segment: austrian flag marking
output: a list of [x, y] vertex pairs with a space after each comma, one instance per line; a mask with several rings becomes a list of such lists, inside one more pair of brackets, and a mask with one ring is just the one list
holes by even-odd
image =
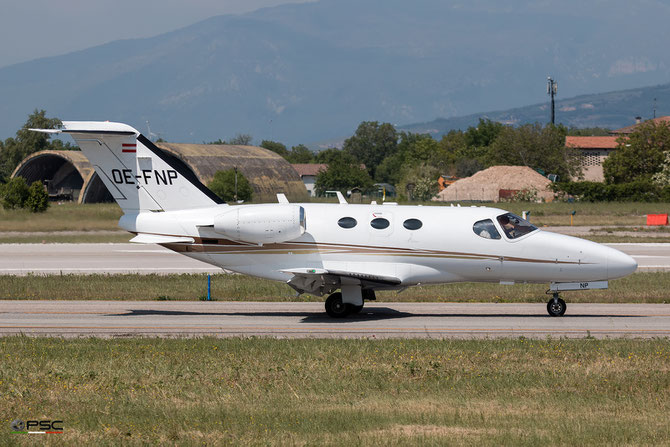
[[124, 143], [123, 145], [122, 143], [122, 153], [136, 153], [136, 144], [128, 144]]

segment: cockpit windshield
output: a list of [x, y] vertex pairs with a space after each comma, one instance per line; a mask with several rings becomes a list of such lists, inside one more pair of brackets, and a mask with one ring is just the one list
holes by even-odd
[[529, 222], [522, 218], [511, 213], [507, 213], [497, 217], [497, 220], [508, 239], [515, 239], [537, 230], [537, 228]]

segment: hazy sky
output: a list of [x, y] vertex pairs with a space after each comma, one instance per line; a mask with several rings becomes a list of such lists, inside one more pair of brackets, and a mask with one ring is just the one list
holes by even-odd
[[0, 67], [45, 56], [54, 56], [120, 39], [152, 36], [179, 28], [216, 15], [244, 13], [264, 7], [288, 3], [301, 3], [309, 0], [104, 0], [0, 0]]

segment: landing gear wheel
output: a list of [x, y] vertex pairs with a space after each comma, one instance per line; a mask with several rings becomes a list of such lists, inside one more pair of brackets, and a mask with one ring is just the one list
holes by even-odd
[[348, 307], [350, 315], [351, 314], [356, 314], [361, 312], [364, 306], [365, 305], [359, 305], [359, 306], [351, 304], [346, 304], [347, 308]]
[[349, 306], [342, 301], [342, 295], [339, 291], [330, 295], [325, 302], [325, 308], [326, 312], [330, 317], [335, 318], [342, 318], [347, 316], [350, 312]]
[[547, 306], [547, 310], [550, 316], [555, 317], [559, 317], [564, 315], [566, 310], [567, 306], [564, 300], [563, 300], [556, 295], [548, 301]]

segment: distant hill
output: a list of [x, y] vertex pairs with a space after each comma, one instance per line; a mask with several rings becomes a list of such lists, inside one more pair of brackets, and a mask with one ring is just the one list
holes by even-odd
[[[556, 101], [556, 124], [561, 123], [569, 127], [602, 127], [612, 129], [620, 128], [634, 124], [637, 116], [648, 119], [653, 117], [654, 98], [657, 105], [670, 104], [670, 84], [581, 96]], [[476, 126], [480, 118], [501, 122], [505, 124], [516, 125], [535, 122], [546, 123], [550, 121], [550, 101], [501, 111], [495, 111], [450, 118], [439, 118], [432, 121], [401, 126], [400, 129], [417, 133], [428, 133], [438, 138], [451, 130], [460, 129], [464, 130], [470, 126]], [[666, 114], [670, 111], [665, 107], [657, 111], [657, 116], [661, 116], [661, 110]]]
[[[643, 5], [625, 0], [586, 2], [575, 0], [557, 2], [477, 0], [468, 1], [418, 0], [322, 0], [314, 3], [290, 4], [242, 15], [215, 17], [175, 31], [150, 38], [118, 41], [81, 51], [0, 68], [0, 138], [11, 137], [34, 108], [45, 108], [50, 115], [64, 119], [119, 120], [146, 131], [146, 121], [150, 121], [152, 131], [169, 141], [200, 142], [232, 137], [237, 133], [251, 133], [257, 140], [270, 139], [292, 144], [335, 139], [351, 134], [362, 120], [376, 120], [399, 124], [430, 121], [436, 117], [466, 116], [484, 110], [501, 110], [545, 101], [545, 77], [550, 74], [559, 81], [559, 96], [564, 97], [666, 83], [670, 78], [670, 52], [665, 50], [670, 8], [663, 0], [645, 0]], [[579, 125], [616, 125], [621, 121], [594, 120]], [[659, 99], [659, 114], [670, 114], [670, 102]], [[650, 112], [628, 110], [627, 117]], [[605, 109], [597, 109], [598, 115], [607, 118]]]

